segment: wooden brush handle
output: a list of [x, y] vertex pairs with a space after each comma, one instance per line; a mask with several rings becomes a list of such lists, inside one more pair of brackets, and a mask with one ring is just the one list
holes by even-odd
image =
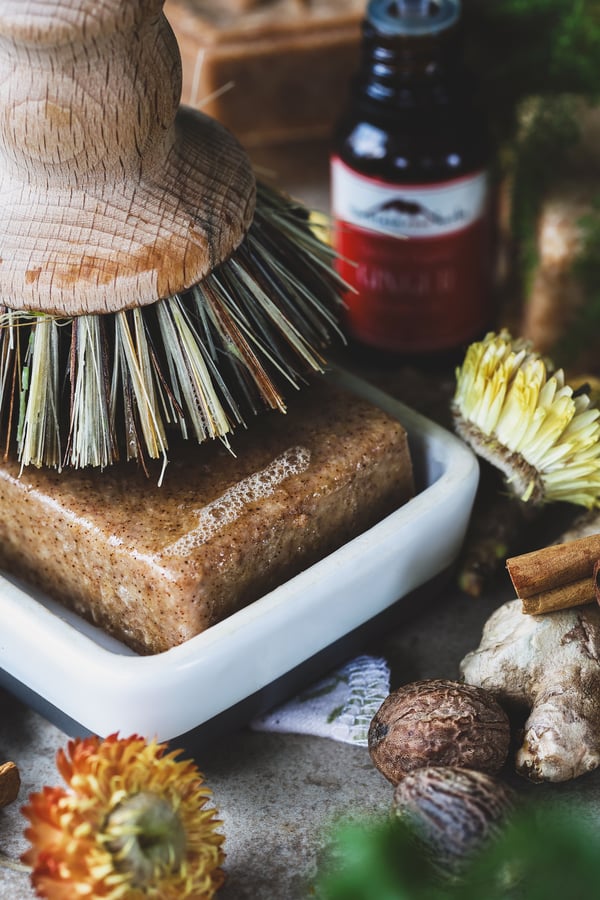
[[245, 235], [253, 217], [255, 182], [245, 153], [226, 131], [205, 116], [178, 107], [181, 89], [181, 62], [175, 38], [162, 12], [163, 0], [6, 0], [0, 4], [0, 199], [9, 222], [0, 226], [0, 295], [13, 307], [71, 314], [105, 312], [153, 302], [195, 284], [233, 252]]
[[[156, 154], [164, 151], [164, 144], [173, 141], [172, 128], [178, 105], [181, 87], [178, 66], [178, 51], [172, 32], [160, 14], [162, 3], [133, 0], [117, 3], [99, 2], [49, 2], [32, 4], [15, 1], [0, 6], [0, 30], [15, 41], [11, 48], [12, 74], [3, 90], [6, 113], [2, 119], [2, 150], [16, 170], [36, 180], [57, 179], [67, 184], [79, 185], [90, 180], [110, 181], [133, 176], [139, 169], [141, 159], [149, 151]], [[17, 15], [22, 8], [30, 9], [27, 16]]]

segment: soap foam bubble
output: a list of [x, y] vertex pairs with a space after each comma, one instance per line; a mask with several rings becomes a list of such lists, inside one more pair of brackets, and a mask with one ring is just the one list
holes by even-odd
[[198, 517], [198, 523], [194, 528], [163, 550], [163, 554], [169, 556], [186, 556], [211, 538], [222, 529], [235, 521], [247, 505], [265, 499], [274, 493], [276, 489], [286, 478], [305, 472], [310, 464], [310, 451], [306, 448], [298, 446], [288, 449], [263, 469], [238, 482], [209, 504], [194, 512]]

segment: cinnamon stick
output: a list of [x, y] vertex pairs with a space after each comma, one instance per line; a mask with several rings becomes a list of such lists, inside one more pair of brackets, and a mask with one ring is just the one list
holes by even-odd
[[527, 597], [521, 597], [523, 613], [534, 615], [566, 609], [593, 602], [595, 598], [594, 584], [591, 576], [583, 579], [534, 594]]
[[553, 545], [508, 559], [506, 565], [518, 598], [522, 600], [524, 613], [539, 614], [593, 602], [596, 597], [594, 574], [595, 562], [600, 559], [600, 534], [595, 534], [570, 542]]

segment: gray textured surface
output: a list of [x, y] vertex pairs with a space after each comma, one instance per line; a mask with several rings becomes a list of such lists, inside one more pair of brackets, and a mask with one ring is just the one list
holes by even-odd
[[[323, 739], [293, 735], [260, 734], [244, 730], [221, 741], [215, 749], [199, 760], [225, 823], [228, 881], [220, 896], [225, 900], [302, 900], [309, 899], [326, 828], [338, 816], [388, 811], [392, 788], [371, 765], [367, 750]], [[381, 646], [391, 664], [393, 685], [423, 677], [457, 677], [459, 661], [466, 652], [478, 643], [482, 622], [499, 601], [512, 596], [509, 588], [477, 600], [448, 592], [416, 619], [388, 635]], [[47, 784], [59, 784], [54, 765], [54, 753], [66, 740], [62, 733], [8, 695], [0, 692], [0, 758], [16, 761], [24, 780], [18, 803], [0, 812], [0, 850], [15, 859], [26, 846], [20, 807], [29, 792]], [[522, 791], [535, 797], [554, 796], [569, 804], [580, 803], [584, 817], [598, 817], [600, 808], [600, 772], [563, 785], [530, 785], [508, 773], [506, 777]], [[26, 874], [0, 869], [0, 899], [25, 900], [33, 897]]]

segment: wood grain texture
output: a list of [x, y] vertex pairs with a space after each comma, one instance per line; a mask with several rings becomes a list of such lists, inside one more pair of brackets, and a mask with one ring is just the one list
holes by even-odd
[[194, 285], [235, 250], [251, 225], [255, 201], [255, 181], [246, 153], [222, 126], [198, 112], [178, 106], [181, 89], [181, 62], [177, 45], [158, 0], [52, 2], [9, 0], [0, 6], [0, 204], [3, 211], [0, 226], [0, 297], [8, 307], [62, 314], [104, 313], [151, 303]]
[[585, 579], [589, 579], [589, 586], [591, 591], [594, 564], [600, 557], [600, 534], [593, 534], [580, 539], [560, 544], [556, 544], [523, 554], [506, 560], [506, 567], [518, 597], [522, 599]]
[[537, 593], [522, 598], [522, 610], [524, 614], [538, 615], [582, 605], [593, 602], [595, 598], [594, 583], [593, 577], [587, 577]]

